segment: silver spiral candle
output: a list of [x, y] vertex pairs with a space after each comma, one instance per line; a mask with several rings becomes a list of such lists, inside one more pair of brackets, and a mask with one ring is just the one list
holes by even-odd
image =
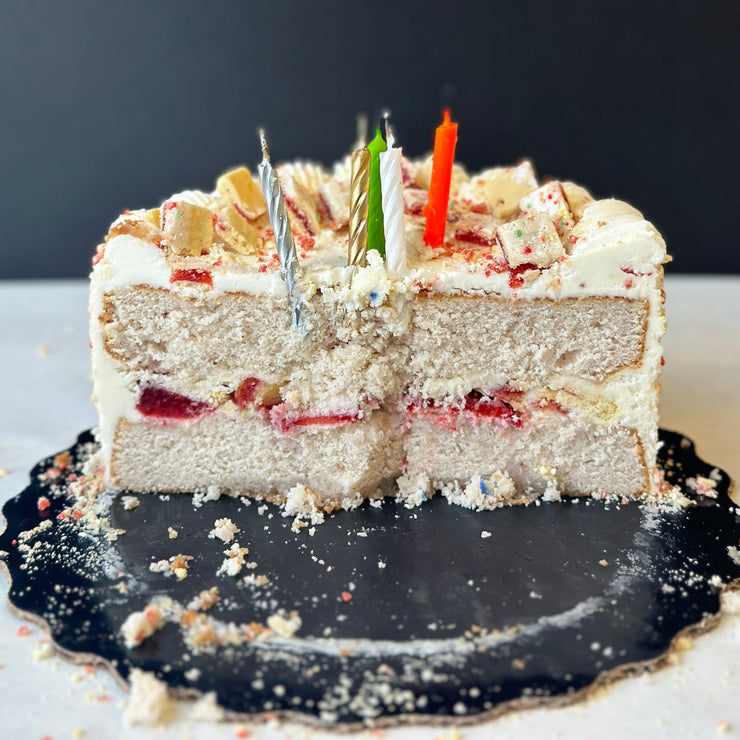
[[288, 299], [292, 317], [292, 325], [294, 329], [302, 329], [301, 318], [302, 299], [297, 283], [298, 258], [287, 211], [278, 175], [270, 163], [269, 151], [266, 141], [264, 131], [260, 130], [259, 134], [262, 150], [263, 158], [258, 167], [261, 184], [267, 207], [269, 218], [274, 234], [280, 265], [280, 274], [286, 285], [288, 293]]
[[348, 265], [366, 266], [366, 258], [368, 222], [368, 207], [370, 162], [371, 154], [367, 149], [363, 148], [352, 152], [351, 166], [350, 205], [348, 257]]

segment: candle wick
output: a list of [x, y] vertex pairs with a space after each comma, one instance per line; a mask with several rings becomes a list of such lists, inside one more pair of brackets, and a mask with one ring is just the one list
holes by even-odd
[[358, 113], [356, 119], [356, 133], [357, 137], [354, 149], [362, 148], [367, 144], [368, 124], [368, 116], [364, 113]]
[[390, 110], [386, 109], [381, 112], [380, 129], [381, 135], [384, 141], [388, 140], [387, 139], [387, 135], [389, 122]]
[[259, 128], [259, 135], [263, 157], [268, 163], [270, 160], [269, 149], [266, 141], [264, 129]]
[[392, 133], [391, 125], [386, 121], [386, 141], [388, 149], [394, 148], [395, 139]]

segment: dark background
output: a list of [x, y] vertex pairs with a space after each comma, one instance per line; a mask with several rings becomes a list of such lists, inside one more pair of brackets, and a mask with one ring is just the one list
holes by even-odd
[[179, 0], [140, 2], [0, 2], [0, 277], [80, 277], [88, 274], [92, 252], [121, 210], [157, 204], [170, 193], [187, 188], [211, 188], [219, 172], [238, 162], [253, 167], [259, 158], [256, 126], [266, 125], [274, 159], [310, 158], [329, 163], [345, 154], [355, 138], [355, 113], [391, 108], [398, 141], [412, 157], [430, 150], [442, 103], [451, 103], [459, 128], [457, 158], [471, 169], [532, 157], [539, 173], [585, 183], [597, 197], [616, 195], [636, 205], [662, 232], [675, 259], [671, 272], [740, 272], [737, 189], [740, 73], [740, 4], [735, 0], [686, 1], [448, 2], [211, 1]]

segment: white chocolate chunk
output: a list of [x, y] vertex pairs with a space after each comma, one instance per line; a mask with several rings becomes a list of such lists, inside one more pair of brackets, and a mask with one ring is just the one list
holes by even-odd
[[580, 220], [587, 205], [593, 201], [593, 199], [586, 189], [581, 186], [571, 182], [561, 182], [561, 186], [565, 195], [571, 211], [576, 219]]
[[323, 184], [319, 190], [319, 197], [329, 216], [331, 228], [336, 229], [342, 228], [347, 226], [349, 221], [349, 188], [347, 184], [333, 179]]
[[509, 267], [514, 268], [526, 264], [531, 264], [543, 269], [564, 256], [564, 249], [550, 216], [540, 213], [536, 213], [532, 218], [523, 218], [498, 226], [498, 240], [505, 254]]
[[521, 166], [514, 168], [497, 168], [485, 171], [469, 183], [471, 187], [460, 193], [466, 197], [475, 201], [475, 194], [488, 204], [489, 210], [496, 218], [506, 220], [516, 215], [519, 211], [519, 201], [537, 185], [535, 180], [533, 186], [533, 173], [530, 165], [528, 169]]
[[559, 182], [554, 181], [544, 185], [521, 199], [519, 206], [524, 215], [529, 217], [537, 213], [548, 214], [556, 227], [558, 234], [563, 235], [568, 233], [574, 226], [574, 219], [569, 206], [568, 201]]
[[496, 238], [497, 228], [496, 224], [489, 215], [470, 212], [463, 215], [455, 224], [455, 239], [461, 241], [481, 246], [490, 246], [500, 251]]
[[164, 235], [163, 244], [177, 254], [192, 256], [199, 256], [210, 251], [213, 239], [213, 217], [211, 212], [203, 207], [180, 201], [169, 201], [162, 207], [162, 230]]
[[319, 233], [320, 229], [316, 204], [308, 189], [289, 173], [284, 173], [280, 171], [280, 180], [286, 205], [291, 215], [291, 228], [295, 231], [313, 236]]

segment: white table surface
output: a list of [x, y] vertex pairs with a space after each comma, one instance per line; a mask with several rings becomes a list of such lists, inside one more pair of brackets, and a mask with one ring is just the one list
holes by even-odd
[[[96, 424], [96, 415], [90, 397], [86, 299], [88, 287], [84, 281], [0, 283], [0, 467], [10, 471], [0, 479], [0, 505], [27, 486], [29, 470], [39, 459], [70, 446], [79, 432]], [[615, 737], [646, 738], [683, 738], [740, 737], [740, 614], [726, 613], [716, 629], [694, 641], [693, 648], [681, 654], [674, 665], [649, 675], [624, 680], [582, 703], [560, 709], [541, 709], [510, 714], [493, 722], [459, 728], [462, 739]], [[734, 481], [740, 478], [740, 347], [740, 277], [677, 277], [667, 279], [669, 332], [665, 344], [661, 426], [688, 434], [696, 443], [699, 456], [729, 472]], [[182, 709], [179, 718], [165, 728], [128, 728], [121, 719], [126, 695], [102, 668], [89, 673], [56, 657], [34, 663], [33, 650], [44, 635], [33, 625], [28, 636], [17, 635], [23, 622], [10, 614], [3, 598], [0, 607], [0, 738], [155, 738], [160, 739], [237, 738], [243, 725], [195, 723]], [[275, 726], [249, 723], [250, 738], [318, 738], [327, 733], [286, 724]], [[450, 736], [450, 728], [431, 726], [352, 735], [405, 740]]]

